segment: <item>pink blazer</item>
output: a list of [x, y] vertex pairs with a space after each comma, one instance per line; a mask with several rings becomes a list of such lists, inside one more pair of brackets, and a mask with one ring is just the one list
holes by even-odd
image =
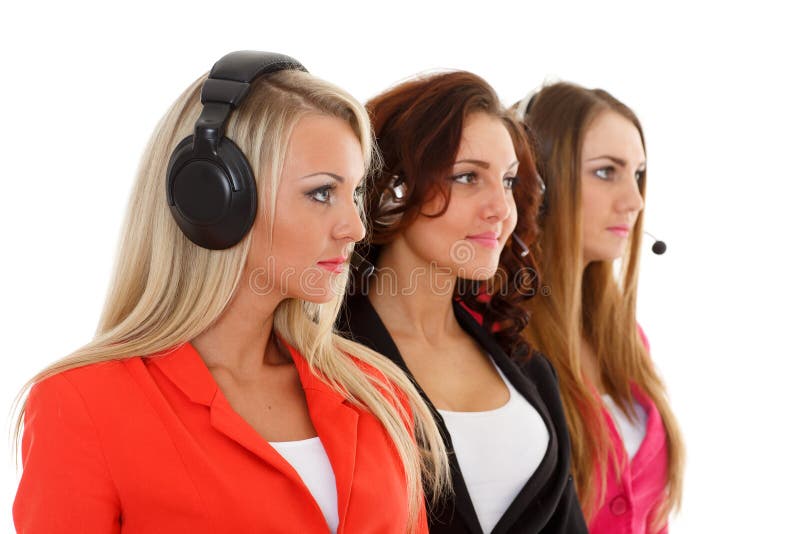
[[[623, 458], [621, 477], [617, 479], [612, 461], [609, 459], [607, 478], [607, 488], [604, 501], [590, 524], [590, 534], [652, 534], [656, 532], [650, 528], [649, 524], [664, 494], [667, 481], [668, 457], [665, 432], [661, 417], [653, 401], [635, 385], [632, 392], [647, 414], [646, 434], [640, 448], [632, 459], [628, 458], [624, 445], [611, 415], [604, 409], [605, 419], [617, 458]], [[640, 334], [649, 351], [649, 344], [640, 328]], [[664, 527], [657, 534], [667, 534], [668, 528]]]

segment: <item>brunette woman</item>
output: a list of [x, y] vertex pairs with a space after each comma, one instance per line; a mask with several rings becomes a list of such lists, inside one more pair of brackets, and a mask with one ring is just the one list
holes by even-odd
[[[553, 369], [541, 355], [533, 353], [520, 334], [528, 320], [521, 304], [536, 292], [535, 264], [526, 244], [536, 240], [535, 216], [539, 198], [532, 157], [522, 130], [500, 103], [493, 89], [481, 77], [465, 72], [450, 72], [417, 78], [397, 86], [367, 102], [384, 165], [373, 177], [366, 194], [366, 210], [372, 233], [360, 251], [377, 269], [370, 278], [357, 272], [339, 327], [358, 341], [389, 357], [412, 378], [436, 419], [450, 454], [455, 495], [442, 506], [429, 509], [429, 527], [435, 533], [585, 532], [585, 526], [569, 474], [569, 440]], [[525, 373], [516, 362], [526, 362]]]

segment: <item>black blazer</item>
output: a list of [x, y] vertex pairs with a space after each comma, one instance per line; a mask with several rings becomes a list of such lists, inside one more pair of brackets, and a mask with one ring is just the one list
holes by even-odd
[[[542, 416], [551, 439], [542, 462], [492, 530], [492, 534], [541, 533], [576, 534], [588, 532], [576, 495], [569, 469], [570, 454], [568, 432], [560, 399], [555, 373], [549, 362], [538, 353], [521, 368], [508, 357], [489, 332], [480, 325], [469, 312], [454, 301], [454, 312], [460, 325], [492, 358], [512, 385]], [[436, 507], [428, 509], [428, 521], [431, 534], [483, 534], [453, 449], [452, 441], [442, 418], [425, 393], [415, 381], [385, 326], [366, 296], [357, 295], [347, 298], [337, 324], [340, 333], [388, 357], [411, 377], [434, 417], [449, 453], [454, 493]]]

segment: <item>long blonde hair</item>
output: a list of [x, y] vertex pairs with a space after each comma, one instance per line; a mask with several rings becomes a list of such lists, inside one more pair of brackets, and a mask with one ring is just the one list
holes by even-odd
[[[618, 475], [621, 459], [615, 457], [600, 398], [581, 370], [580, 339], [585, 338], [597, 354], [603, 387], [619, 405], [630, 408], [633, 399], [632, 384], [637, 386], [654, 401], [664, 423], [668, 452], [668, 481], [665, 495], [654, 520], [655, 525], [664, 525], [670, 511], [679, 507], [682, 492], [684, 447], [677, 421], [669, 405], [664, 384], [658, 375], [638, 330], [636, 311], [639, 252], [642, 235], [643, 216], [637, 218], [617, 278], [612, 261], [596, 261], [584, 269], [582, 253], [581, 182], [580, 176], [582, 143], [589, 125], [602, 111], [611, 110], [631, 121], [639, 132], [644, 146], [642, 127], [633, 111], [603, 90], [590, 90], [568, 83], [555, 83], [540, 90], [531, 104], [524, 102], [516, 104], [528, 108], [518, 110], [528, 128], [537, 159], [537, 169], [546, 186], [546, 205], [540, 217], [541, 233], [539, 262], [542, 269], [542, 281], [551, 291], [530, 301], [532, 319], [527, 330], [535, 347], [547, 354], [557, 370], [571, 438], [572, 471], [583, 510], [590, 521], [605, 498], [607, 468], [610, 457]], [[639, 182], [641, 196], [645, 197], [646, 177], [644, 172]]]
[[[129, 203], [114, 273], [96, 333], [89, 343], [43, 370], [28, 382], [18, 397], [19, 412], [14, 429], [14, 443], [18, 444], [29, 388], [43, 379], [66, 370], [105, 361], [159, 353], [189, 341], [208, 329], [223, 312], [240, 284], [249, 282], [242, 276], [251, 242], [251, 233], [231, 249], [215, 251], [198, 247], [186, 238], [175, 223], [166, 203], [165, 179], [170, 153], [180, 140], [193, 132], [193, 125], [201, 111], [200, 94], [205, 74], [183, 93], [160, 121], [145, 150]], [[431, 414], [406, 375], [385, 358], [363, 346], [334, 334], [334, 323], [343, 298], [343, 290], [331, 303], [315, 304], [296, 299], [284, 299], [274, 311], [274, 332], [305, 356], [313, 372], [349, 400], [371, 412], [381, 423], [396, 448], [404, 469], [409, 504], [407, 530], [412, 531], [422, 511], [423, 486], [431, 489], [436, 499], [449, 487], [449, 471], [445, 448]], [[374, 162], [373, 139], [368, 117], [360, 102], [336, 86], [299, 71], [283, 71], [255, 81], [244, 104], [232, 114], [225, 132], [244, 152], [254, 170], [259, 199], [272, 224], [275, 211], [275, 196], [291, 130], [305, 114], [321, 113], [346, 120], [360, 140], [366, 165]], [[348, 355], [369, 365], [389, 380], [388, 384], [367, 374]], [[404, 414], [394, 388], [407, 397], [412, 410], [413, 422]], [[414, 436], [409, 435], [408, 428], [414, 428]]]

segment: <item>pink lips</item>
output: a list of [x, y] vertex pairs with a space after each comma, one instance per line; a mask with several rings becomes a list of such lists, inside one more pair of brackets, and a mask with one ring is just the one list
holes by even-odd
[[625, 226], [615, 226], [607, 228], [607, 229], [619, 237], [625, 238], [629, 235], [630, 231], [629, 227]]
[[498, 239], [499, 235], [494, 232], [484, 232], [484, 233], [466, 236], [468, 237], [466, 238], [477, 243], [484, 247], [492, 249], [496, 248], [500, 245]]
[[318, 262], [317, 265], [324, 269], [337, 274], [341, 273], [345, 270], [345, 265], [346, 257], [339, 257], [331, 259]]

